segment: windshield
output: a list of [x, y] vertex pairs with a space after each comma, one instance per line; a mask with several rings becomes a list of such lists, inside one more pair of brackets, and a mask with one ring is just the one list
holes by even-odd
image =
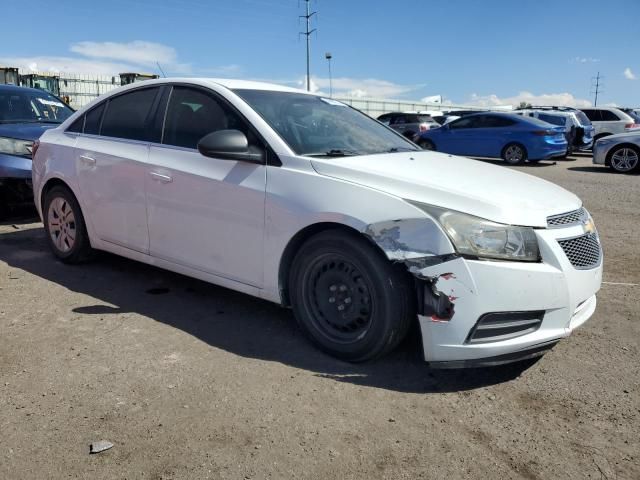
[[338, 101], [313, 95], [298, 93], [240, 89], [234, 91], [263, 117], [268, 124], [277, 132], [296, 154], [312, 156], [338, 156], [371, 154], [388, 152], [420, 150], [418, 147], [390, 129], [362, 113]]
[[35, 91], [27, 89], [23, 90], [11, 88], [13, 89], [0, 89], [0, 124], [13, 123], [61, 123], [69, 117], [73, 112], [70, 108], [57, 98], [44, 91]]

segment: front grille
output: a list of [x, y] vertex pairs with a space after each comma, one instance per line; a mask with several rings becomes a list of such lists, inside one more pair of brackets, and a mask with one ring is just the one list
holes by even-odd
[[469, 333], [466, 343], [471, 344], [494, 342], [506, 340], [528, 334], [536, 331], [540, 327], [545, 311], [530, 311], [528, 312], [502, 312], [490, 313], [483, 315]]
[[601, 254], [601, 249], [598, 237], [596, 233], [588, 233], [577, 237], [558, 241], [563, 250], [567, 256], [570, 262], [575, 268], [582, 269], [586, 269], [595, 267], [600, 264]]
[[584, 208], [580, 208], [580, 209], [570, 212], [562, 214], [551, 216], [547, 218], [547, 222], [548, 228], [555, 228], [564, 227], [576, 224], [584, 223], [588, 218], [588, 214]]

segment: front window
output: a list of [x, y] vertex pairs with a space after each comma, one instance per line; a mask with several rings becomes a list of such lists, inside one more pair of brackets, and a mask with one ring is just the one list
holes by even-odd
[[390, 152], [419, 150], [419, 148], [393, 131], [362, 113], [338, 101], [313, 95], [299, 93], [240, 89], [234, 91], [263, 117], [266, 121], [298, 155], [323, 156], [363, 155]]
[[73, 111], [58, 98], [44, 91], [36, 91], [28, 89], [0, 89], [0, 124], [15, 123], [53, 123], [58, 124], [62, 122], [72, 115]]

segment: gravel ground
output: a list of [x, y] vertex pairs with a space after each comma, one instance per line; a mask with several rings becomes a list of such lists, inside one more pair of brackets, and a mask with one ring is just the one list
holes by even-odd
[[[66, 266], [54, 260], [47, 248], [42, 226], [32, 220], [15, 220], [0, 227], [0, 479], [89, 478], [93, 479], [314, 478], [365, 478], [640, 479], [640, 328], [639, 287], [640, 279], [640, 175], [614, 175], [583, 157], [516, 168], [560, 184], [579, 195], [595, 218], [605, 246], [605, 279], [595, 317], [538, 362], [492, 369], [444, 371], [431, 370], [420, 360], [415, 339], [409, 338], [397, 352], [375, 363], [355, 366], [326, 357], [309, 345], [298, 330], [290, 312], [257, 299], [106, 254], [87, 266]], [[109, 440], [115, 447], [97, 455], [89, 455], [90, 442]]]

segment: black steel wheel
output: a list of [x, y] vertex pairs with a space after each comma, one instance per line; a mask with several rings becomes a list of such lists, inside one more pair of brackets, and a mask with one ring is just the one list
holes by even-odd
[[415, 313], [415, 299], [408, 274], [399, 267], [395, 266], [363, 238], [340, 230], [333, 230], [318, 234], [305, 243], [295, 257], [290, 277], [289, 289], [295, 315], [303, 331], [323, 350], [334, 356], [350, 361], [366, 361], [383, 355], [395, 347], [404, 337]]

